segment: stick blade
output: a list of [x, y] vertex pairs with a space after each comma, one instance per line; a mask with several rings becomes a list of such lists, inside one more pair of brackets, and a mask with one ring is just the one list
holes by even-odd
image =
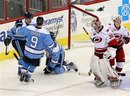
[[81, 76], [91, 76], [87, 73], [79, 72], [78, 74]]

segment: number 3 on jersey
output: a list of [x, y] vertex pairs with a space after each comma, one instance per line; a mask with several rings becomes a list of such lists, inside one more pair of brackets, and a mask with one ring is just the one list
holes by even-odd
[[31, 43], [32, 41], [31, 47], [34, 48], [37, 46], [38, 41], [38, 37], [34, 36], [31, 37]]

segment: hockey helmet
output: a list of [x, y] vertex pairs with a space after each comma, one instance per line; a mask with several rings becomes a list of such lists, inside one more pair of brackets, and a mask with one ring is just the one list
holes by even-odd
[[93, 21], [92, 19], [91, 26], [91, 27], [95, 29], [96, 28], [100, 27], [101, 23], [100, 20], [94, 19]]
[[22, 19], [17, 19], [15, 23], [15, 25], [16, 27], [24, 25], [23, 24]]
[[27, 19], [32, 19], [33, 18], [33, 14], [29, 12], [25, 12], [24, 17]]
[[114, 16], [113, 16], [110, 18], [114, 21], [118, 18], [120, 18], [120, 15], [116, 15]]
[[121, 25], [121, 18], [118, 14], [117, 16], [112, 16], [112, 19], [116, 27]]
[[37, 17], [36, 22], [38, 26], [44, 25], [43, 24], [43, 20], [44, 21], [43, 17]]

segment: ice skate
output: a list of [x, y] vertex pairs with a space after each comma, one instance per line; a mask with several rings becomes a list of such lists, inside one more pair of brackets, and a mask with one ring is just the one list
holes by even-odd
[[20, 76], [21, 74], [21, 67], [18, 67], [18, 71], [17, 75]]
[[23, 82], [25, 79], [26, 73], [24, 72], [23, 71], [20, 75], [20, 82]]
[[116, 79], [114, 80], [110, 80], [110, 84], [111, 88], [112, 88], [116, 89], [120, 87], [122, 80], [120, 79]]
[[71, 61], [68, 65], [76, 72], [78, 71], [78, 69], [76, 65], [72, 62]]
[[26, 83], [30, 82], [34, 82], [34, 79], [32, 79], [30, 74], [26, 74], [24, 82], [25, 80]]
[[26, 83], [30, 82], [34, 82], [34, 79], [31, 78], [31, 75], [25, 72], [23, 72], [22, 74], [21, 72], [20, 79], [21, 82], [26, 82]]

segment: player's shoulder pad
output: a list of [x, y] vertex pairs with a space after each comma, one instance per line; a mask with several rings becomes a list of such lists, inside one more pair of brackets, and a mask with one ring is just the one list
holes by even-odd
[[29, 25], [31, 25], [35, 26], [36, 25], [36, 21], [34, 20], [33, 19]]
[[11, 30], [16, 30], [16, 26], [15, 26], [10, 29]]
[[128, 31], [128, 30], [125, 26], [121, 26], [122, 29], [126, 31]]
[[31, 30], [35, 30], [35, 26], [30, 25], [25, 27], [28, 29]]
[[114, 24], [110, 23], [109, 23], [105, 26], [109, 28], [110, 28], [114, 26]]
[[47, 29], [42, 27], [42, 29], [39, 29], [39, 32], [45, 34], [50, 34], [50, 33]]
[[55, 41], [55, 46], [52, 51], [54, 53], [56, 53], [60, 51], [61, 46], [56, 42]]
[[110, 35], [111, 34], [111, 30], [108, 28], [110, 27], [104, 26], [103, 30], [101, 32], [106, 35]]

